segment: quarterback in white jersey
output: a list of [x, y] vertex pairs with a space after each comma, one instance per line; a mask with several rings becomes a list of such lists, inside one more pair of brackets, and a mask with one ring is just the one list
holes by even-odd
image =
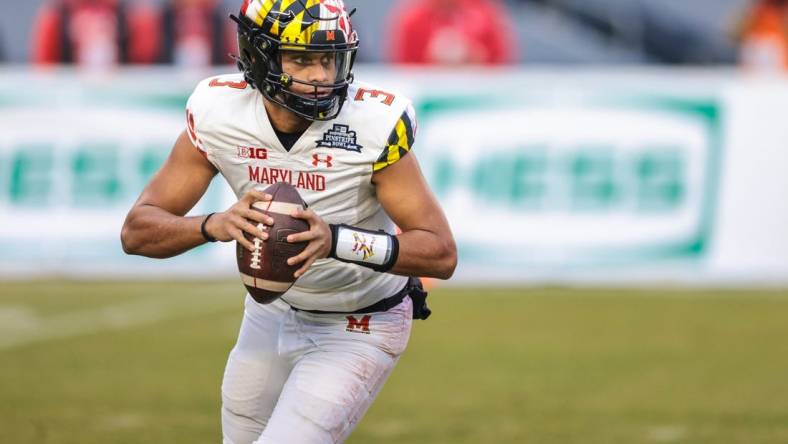
[[[397, 161], [410, 147], [416, 128], [413, 108], [408, 100], [401, 96], [382, 92], [375, 87], [354, 82], [348, 89], [348, 99], [338, 116], [331, 120], [314, 122], [288, 150], [284, 147], [267, 117], [260, 93], [245, 82], [243, 76], [239, 74], [207, 79], [200, 83], [188, 102], [187, 111], [191, 141], [224, 177], [239, 198], [256, 188], [278, 182], [287, 182], [295, 186], [309, 207], [328, 224], [344, 224], [375, 231], [395, 232], [395, 226], [378, 201], [372, 175]], [[350, 312], [377, 302], [380, 294], [393, 294], [402, 288], [407, 278], [327, 258], [317, 260], [282, 298], [293, 307]], [[389, 144], [389, 139], [395, 135], [397, 143]]]
[[[416, 275], [448, 279], [456, 266], [456, 247], [446, 218], [429, 189], [411, 152], [417, 129], [415, 111], [407, 97], [353, 80], [352, 68], [359, 41], [342, 0], [245, 0], [238, 17], [232, 17], [238, 24], [240, 74], [212, 77], [199, 84], [187, 103], [187, 125], [161, 170], [155, 175], [129, 213], [121, 235], [125, 252], [157, 258], [171, 257], [207, 242], [234, 240], [250, 250], [255, 249], [244, 233], [266, 241], [269, 235], [258, 224], [272, 225], [272, 218], [250, 208], [252, 204], [273, 199], [259, 190], [279, 181], [295, 186], [309, 207], [290, 214], [309, 223], [310, 230], [288, 236], [287, 242], [308, 242], [305, 251], [287, 261], [298, 266], [295, 285], [278, 300], [261, 305], [248, 296], [239, 338], [229, 357], [222, 385], [223, 444], [279, 443], [316, 444], [343, 442], [369, 407], [407, 345], [412, 319], [426, 319], [429, 313]], [[228, 210], [203, 216], [186, 217], [217, 173], [224, 177], [239, 199]]]

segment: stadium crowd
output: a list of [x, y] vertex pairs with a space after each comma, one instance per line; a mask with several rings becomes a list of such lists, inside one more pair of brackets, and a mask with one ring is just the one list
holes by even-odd
[[[689, 3], [676, 0], [396, 0], [366, 0], [354, 21], [366, 43], [359, 55], [360, 62], [423, 64], [536, 64], [545, 63], [730, 65], [736, 63], [758, 70], [781, 70], [788, 67], [788, 0], [701, 0]], [[238, 7], [235, 0], [38, 0], [19, 5], [0, 5], [0, 61], [29, 62], [39, 65], [74, 64], [88, 68], [105, 68], [122, 64], [169, 64], [187, 68], [229, 64], [235, 45], [235, 28], [226, 16]], [[379, 29], [398, 31], [375, 32]], [[357, 5], [348, 1], [350, 9]]]

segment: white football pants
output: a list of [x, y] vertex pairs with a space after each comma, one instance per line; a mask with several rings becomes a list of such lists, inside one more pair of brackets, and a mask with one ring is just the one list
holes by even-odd
[[237, 342], [229, 357], [222, 386], [222, 412], [223, 444], [331, 444], [344, 442], [377, 395], [409, 341], [412, 319], [412, 304], [409, 298], [387, 312], [351, 315], [339, 314], [314, 314], [293, 310], [280, 299], [268, 305], [259, 305], [247, 295], [244, 317]]

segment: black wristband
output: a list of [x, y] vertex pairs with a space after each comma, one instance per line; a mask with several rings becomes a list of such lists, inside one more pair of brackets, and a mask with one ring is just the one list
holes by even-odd
[[208, 221], [212, 216], [216, 214], [217, 213], [209, 213], [202, 222], [200, 227], [201, 233], [204, 238], [207, 242], [215, 242], [218, 240], [206, 232], [206, 225]]
[[340, 225], [338, 224], [328, 224], [332, 235], [331, 248], [328, 257], [332, 258], [337, 259], [336, 255], [336, 251], [338, 239], [338, 233]]

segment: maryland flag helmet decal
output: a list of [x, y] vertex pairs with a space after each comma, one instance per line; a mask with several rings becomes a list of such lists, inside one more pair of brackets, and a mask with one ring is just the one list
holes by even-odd
[[[237, 59], [239, 67], [249, 83], [259, 90], [270, 100], [309, 120], [330, 120], [338, 115], [346, 98], [348, 85], [353, 81], [352, 68], [359, 42], [351, 22], [352, 11], [348, 12], [342, 0], [245, 0], [238, 17], [230, 16], [238, 25], [239, 53]], [[333, 82], [326, 84], [311, 83], [291, 75], [283, 70], [281, 64], [281, 53], [288, 51], [303, 51], [319, 53], [322, 58], [330, 57], [333, 77]], [[315, 94], [300, 95], [290, 90], [293, 83], [315, 87]], [[331, 88], [331, 96], [316, 98], [318, 89], [323, 90]]]

